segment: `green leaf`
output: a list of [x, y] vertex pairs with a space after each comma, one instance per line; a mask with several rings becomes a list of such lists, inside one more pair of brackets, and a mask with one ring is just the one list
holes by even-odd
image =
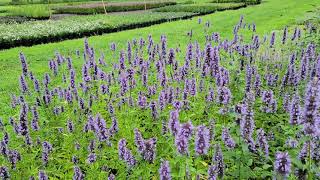
[[264, 164], [262, 168], [266, 170], [267, 169], [268, 169], [273, 166], [270, 166], [272, 165], [266, 164], [265, 165]]

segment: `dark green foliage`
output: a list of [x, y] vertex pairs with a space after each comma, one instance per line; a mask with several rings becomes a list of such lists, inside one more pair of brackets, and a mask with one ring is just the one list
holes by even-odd
[[194, 4], [182, 5], [168, 6], [156, 9], [153, 11], [160, 12], [191, 12], [195, 13], [204, 14], [214, 13], [215, 11], [219, 11], [232, 9], [236, 9], [241, 8], [246, 6], [246, 4], [242, 3], [231, 3], [217, 4], [209, 3], [207, 4]]
[[[132, 15], [111, 15], [107, 16], [103, 15], [81, 16], [70, 17], [59, 21], [40, 21], [28, 22], [21, 24], [6, 24], [1, 27], [16, 30], [9, 35], [8, 31], [4, 36], [0, 36], [0, 49], [5, 49], [18, 46], [33, 46], [31, 45], [46, 43], [60, 41], [67, 39], [71, 39], [84, 37], [92, 35], [99, 35], [105, 33], [117, 32], [119, 31], [144, 27], [165, 22], [189, 18], [194, 16], [196, 14], [190, 13], [183, 13], [141, 13], [133, 18], [128, 18]], [[25, 33], [25, 29], [29, 29], [29, 33]], [[46, 26], [46, 30], [42, 28]], [[46, 33], [50, 30], [50, 34]], [[15, 36], [13, 37], [5, 37], [7, 36]]]
[[210, 2], [215, 3], [239, 3], [254, 4], [260, 4], [261, 2], [261, 0], [213, 0]]
[[[105, 7], [107, 12], [116, 12], [131, 11], [149, 9], [162, 7], [167, 6], [174, 5], [177, 3], [173, 2], [149, 2], [145, 3], [140, 3], [113, 5], [106, 5]], [[55, 13], [62, 14], [60, 13], [79, 14], [91, 14], [106, 13], [102, 4], [98, 4], [98, 5], [94, 7], [78, 6], [70, 6], [57, 8], [55, 9]]]

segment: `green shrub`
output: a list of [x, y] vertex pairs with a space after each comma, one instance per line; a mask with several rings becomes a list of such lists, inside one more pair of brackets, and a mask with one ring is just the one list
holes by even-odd
[[189, 18], [195, 15], [192, 13], [186, 13], [182, 12], [178, 13], [165, 13], [144, 12], [133, 15], [131, 14], [117, 14], [103, 15], [105, 14], [82, 16], [77, 16], [67, 17], [60, 20], [36, 21], [31, 21], [20, 24], [15, 23], [13, 24], [4, 24], [0, 25], [0, 49], [14, 47], [23, 45], [26, 46], [37, 44], [60, 41], [67, 39], [72, 39], [87, 36], [105, 33], [115, 32], [123, 30], [144, 27], [164, 22], [181, 19]]
[[156, 12], [191, 12], [195, 13], [204, 14], [212, 13], [216, 11], [241, 8], [247, 6], [243, 3], [225, 3], [219, 4], [211, 3], [208, 3], [204, 4], [190, 4], [180, 5], [168, 6], [160, 8], [153, 10]]
[[261, 0], [213, 0], [210, 2], [215, 3], [244, 3], [249, 5], [250, 4], [260, 4], [261, 2]]
[[50, 11], [48, 7], [49, 6], [43, 5], [24, 5], [22, 6], [17, 6], [12, 8], [8, 10], [8, 14], [12, 16], [18, 16], [30, 18], [41, 19], [48, 18], [50, 15]]
[[[131, 11], [140, 10], [157, 8], [167, 6], [174, 5], [177, 3], [173, 2], [158, 2], [160, 3], [152, 2], [147, 2], [146, 4], [144, 3], [131, 4], [115, 5], [106, 5], [105, 7], [107, 12], [116, 12]], [[103, 13], [105, 12], [104, 8], [102, 4], [100, 4], [95, 7], [77, 6], [71, 6], [55, 8], [55, 13], [61, 14], [59, 13], [79, 14], [96, 14]]]

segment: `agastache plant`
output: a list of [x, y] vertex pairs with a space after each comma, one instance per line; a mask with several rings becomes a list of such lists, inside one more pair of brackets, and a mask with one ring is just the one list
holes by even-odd
[[161, 164], [159, 171], [159, 174], [160, 180], [169, 180], [173, 179], [171, 177], [171, 172], [170, 168], [169, 163], [168, 161], [163, 161]]
[[285, 178], [290, 174], [291, 170], [291, 160], [288, 154], [288, 152], [277, 152], [274, 164], [274, 169], [277, 175], [278, 175]]

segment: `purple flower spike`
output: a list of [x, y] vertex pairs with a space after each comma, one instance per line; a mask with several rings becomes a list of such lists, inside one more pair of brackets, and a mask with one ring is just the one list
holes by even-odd
[[290, 174], [291, 170], [291, 162], [290, 158], [288, 154], [288, 152], [279, 152], [276, 154], [276, 158], [274, 164], [274, 169], [277, 174], [281, 176], [286, 177]]
[[173, 179], [171, 177], [171, 172], [170, 168], [169, 163], [168, 161], [163, 161], [161, 164], [161, 166], [159, 170], [160, 180], [169, 180]]
[[300, 99], [298, 95], [295, 95], [292, 100], [291, 103], [290, 110], [289, 108], [290, 115], [290, 119], [289, 123], [292, 125], [296, 125], [302, 123], [300, 122], [301, 112], [300, 103]]
[[48, 180], [49, 179], [45, 172], [42, 170], [40, 170], [39, 173], [39, 180]]
[[81, 170], [78, 166], [74, 166], [74, 171], [73, 180], [84, 180], [84, 176], [85, 177]]
[[205, 126], [201, 125], [202, 126], [198, 126], [197, 129], [195, 141], [195, 150], [198, 155], [206, 155], [210, 146], [210, 133], [209, 129]]
[[234, 149], [236, 145], [235, 142], [231, 136], [228, 128], [224, 128], [222, 132], [222, 140], [223, 140], [226, 147], [230, 149]]
[[213, 162], [215, 163], [216, 171], [217, 175], [221, 178], [223, 177], [224, 173], [224, 168], [225, 164], [224, 166], [223, 156], [220, 145], [218, 144], [217, 144], [215, 149], [215, 153], [213, 157]]

